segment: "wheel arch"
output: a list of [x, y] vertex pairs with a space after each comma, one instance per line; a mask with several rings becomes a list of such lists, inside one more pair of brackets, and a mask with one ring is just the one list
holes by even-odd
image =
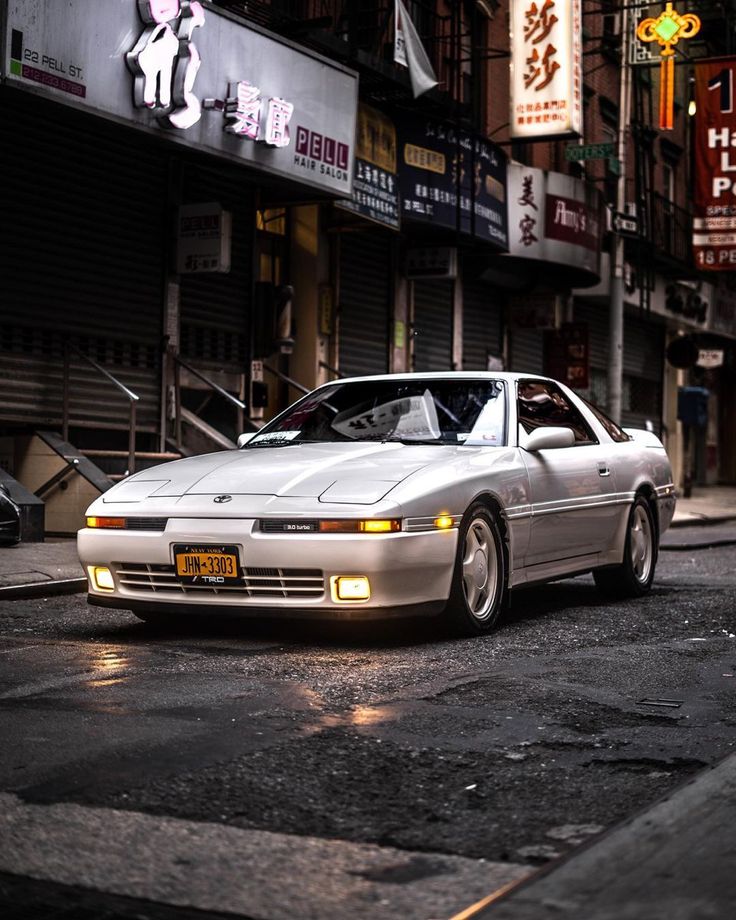
[[508, 589], [510, 582], [511, 572], [512, 548], [511, 543], [512, 539], [511, 530], [500, 499], [490, 491], [482, 491], [474, 496], [468, 504], [467, 509], [478, 503], [486, 506], [497, 522], [501, 536], [502, 548], [504, 556], [504, 588]]
[[655, 530], [656, 545], [658, 546], [660, 537], [660, 530], [659, 513], [656, 490], [651, 483], [646, 482], [639, 485], [636, 490], [634, 500], [640, 497], [644, 498], [650, 509]]

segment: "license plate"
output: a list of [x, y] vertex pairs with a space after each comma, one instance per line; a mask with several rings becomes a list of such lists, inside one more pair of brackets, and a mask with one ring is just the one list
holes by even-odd
[[208, 586], [241, 584], [238, 551], [237, 546], [216, 546], [174, 545], [175, 570], [178, 578], [184, 584]]

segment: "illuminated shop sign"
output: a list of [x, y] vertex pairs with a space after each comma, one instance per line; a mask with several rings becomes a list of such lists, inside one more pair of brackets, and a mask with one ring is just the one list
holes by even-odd
[[736, 267], [736, 96], [736, 58], [723, 58], [697, 63], [695, 90], [696, 111], [694, 137], [694, 178], [693, 241], [695, 262], [698, 269], [704, 271], [734, 271]]
[[509, 227], [509, 256], [568, 266], [571, 270], [598, 278], [602, 230], [600, 193], [582, 181], [559, 173], [548, 172], [511, 162], [508, 167]]
[[156, 111], [171, 127], [185, 129], [195, 124], [201, 116], [201, 104], [193, 89], [201, 61], [200, 55], [192, 39], [194, 30], [204, 25], [205, 15], [200, 2], [186, 0], [140, 0], [137, 5], [139, 13], [146, 26], [135, 46], [126, 56], [126, 62], [134, 77], [134, 105]]
[[556, 136], [578, 136], [582, 131], [582, 23], [581, 0], [511, 0], [511, 105], [510, 120], [512, 137], [528, 139]]
[[63, 0], [8, 0], [4, 27], [3, 77], [20, 87], [44, 93], [61, 102], [153, 132], [165, 130], [173, 141], [344, 197], [351, 194], [357, 105], [357, 75], [342, 65], [291, 46], [195, 0]]

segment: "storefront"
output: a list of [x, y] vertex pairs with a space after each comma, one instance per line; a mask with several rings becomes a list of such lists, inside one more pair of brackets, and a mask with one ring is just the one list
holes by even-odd
[[[570, 295], [573, 288], [591, 287], [600, 281], [600, 262], [602, 231], [601, 197], [596, 189], [582, 181], [569, 176], [512, 163], [508, 166], [509, 218], [509, 254], [493, 259], [491, 270], [509, 281], [508, 314], [510, 369], [534, 373], [548, 373], [551, 369], [550, 347], [554, 347], [554, 332], [573, 320]], [[571, 362], [568, 368], [554, 369], [570, 385], [580, 387], [582, 371], [587, 380], [589, 368]], [[598, 343], [598, 331], [593, 333]]]
[[162, 9], [160, 4], [116, 3], [76, 0], [47, 3], [9, 2], [4, 36], [4, 68], [0, 90], [6, 142], [1, 158], [8, 209], [0, 233], [7, 266], [4, 278], [4, 320], [0, 334], [0, 424], [7, 433], [23, 426], [59, 426], [62, 418], [65, 354], [71, 368], [67, 390], [71, 430], [126, 429], [129, 404], [87, 359], [91, 359], [139, 396], [137, 430], [152, 437], [146, 444], [162, 443], [171, 407], [167, 384], [177, 355], [233, 390], [249, 373], [252, 354], [253, 292], [260, 271], [256, 239], [256, 213], [269, 205], [333, 199], [351, 192], [358, 77], [342, 66], [253, 28], [232, 16], [186, 0]]

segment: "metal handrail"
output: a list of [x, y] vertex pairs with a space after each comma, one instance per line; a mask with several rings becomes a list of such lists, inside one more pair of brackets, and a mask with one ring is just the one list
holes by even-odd
[[283, 373], [271, 367], [264, 362], [263, 367], [264, 369], [275, 376], [279, 379], [298, 390], [303, 394], [307, 394], [311, 392], [311, 390]]
[[[247, 408], [247, 404], [226, 390], [199, 370], [193, 367], [177, 355], [174, 355], [175, 371], [175, 405], [176, 445], [181, 448], [182, 444], [182, 425], [180, 368], [184, 368], [189, 373], [204, 383], [211, 389], [223, 397], [238, 410], [237, 427], [242, 432]], [[247, 419], [251, 425], [251, 419]]]
[[194, 368], [178, 356], [175, 356], [175, 362], [206, 384], [212, 389], [224, 397], [239, 409], [244, 411], [247, 407], [246, 404], [223, 388], [199, 371]]
[[62, 436], [64, 441], [68, 443], [70, 388], [70, 369], [69, 352], [73, 352], [85, 361], [101, 375], [110, 381], [129, 401], [128, 475], [135, 472], [136, 415], [137, 403], [140, 399], [138, 395], [123, 384], [108, 371], [71, 343], [66, 342], [64, 349], [62, 425]]
[[325, 362], [320, 359], [319, 364], [320, 367], [325, 369], [334, 374], [336, 378], [341, 379], [346, 377], [347, 375]]

